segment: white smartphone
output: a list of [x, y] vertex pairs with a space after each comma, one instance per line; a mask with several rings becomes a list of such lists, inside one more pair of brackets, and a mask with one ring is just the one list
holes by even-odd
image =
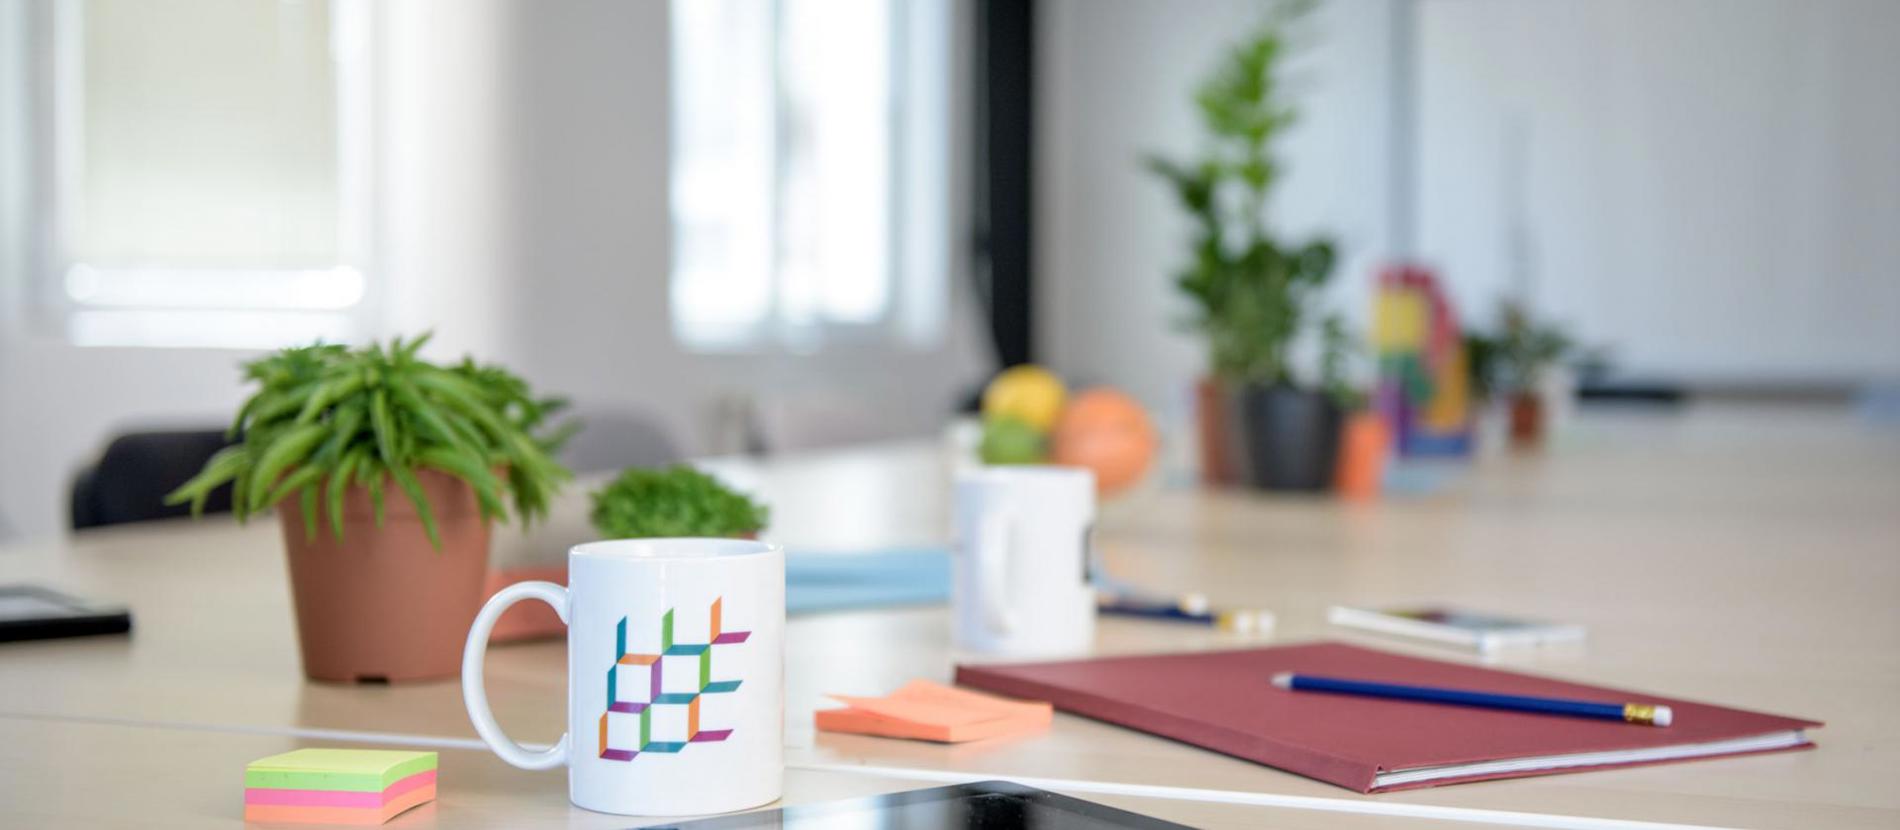
[[1385, 609], [1368, 609], [1333, 605], [1327, 615], [1331, 624], [1457, 646], [1487, 654], [1504, 649], [1578, 643], [1584, 639], [1585, 630], [1581, 625], [1554, 623], [1482, 613], [1444, 606], [1423, 606]]

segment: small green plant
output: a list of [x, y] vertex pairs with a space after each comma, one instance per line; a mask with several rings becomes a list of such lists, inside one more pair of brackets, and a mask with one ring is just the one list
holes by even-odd
[[1494, 340], [1494, 353], [1491, 358], [1495, 373], [1494, 381], [1497, 388], [1510, 393], [1519, 394], [1534, 392], [1548, 368], [1573, 352], [1575, 346], [1570, 336], [1558, 326], [1534, 318], [1522, 304], [1508, 300], [1500, 304], [1498, 333]]
[[1366, 407], [1369, 401], [1369, 394], [1352, 376], [1351, 365], [1366, 355], [1362, 341], [1351, 332], [1342, 316], [1332, 313], [1323, 320], [1321, 330], [1320, 381], [1322, 389], [1342, 411], [1354, 412]]
[[592, 522], [605, 538], [694, 537], [728, 537], [757, 532], [768, 522], [768, 509], [706, 474], [685, 464], [663, 469], [628, 468], [603, 489], [593, 494]]
[[1471, 396], [1478, 401], [1489, 400], [1494, 392], [1493, 385], [1496, 378], [1499, 347], [1498, 338], [1478, 331], [1465, 331], [1462, 339], [1467, 361], [1467, 369]]
[[466, 359], [454, 366], [439, 366], [416, 357], [429, 334], [404, 342], [401, 338], [352, 350], [340, 345], [319, 344], [284, 350], [244, 365], [244, 376], [259, 387], [239, 409], [227, 434], [242, 441], [217, 453], [197, 475], [166, 497], [169, 504], [190, 503], [196, 516], [213, 488], [232, 482], [234, 514], [241, 521], [294, 495], [299, 496], [307, 534], [315, 536], [319, 499], [324, 500], [332, 532], [342, 538], [344, 496], [351, 485], [366, 487], [378, 526], [383, 523], [385, 483], [391, 481], [409, 497], [433, 546], [442, 547], [433, 512], [414, 472], [427, 467], [452, 475], [473, 487], [484, 518], [507, 519], [503, 496], [512, 497], [514, 513], [525, 522], [546, 515], [549, 499], [571, 475], [550, 456], [577, 426], [549, 430], [546, 419], [565, 405], [560, 399], [534, 398], [525, 382], [507, 371]]
[[1209, 140], [1201, 159], [1184, 163], [1150, 156], [1146, 166], [1167, 181], [1194, 222], [1191, 262], [1176, 275], [1176, 285], [1193, 303], [1189, 325], [1208, 339], [1211, 374], [1226, 381], [1280, 384], [1294, 381], [1290, 361], [1293, 341], [1311, 324], [1312, 305], [1331, 274], [1337, 256], [1332, 241], [1321, 238], [1291, 245], [1273, 237], [1266, 221], [1267, 201], [1283, 170], [1270, 151], [1275, 140], [1296, 122], [1298, 112], [1284, 100], [1280, 62], [1289, 49], [1288, 27], [1314, 7], [1312, 2], [1281, 2], [1253, 34], [1230, 49], [1217, 69], [1198, 89], [1195, 100]]

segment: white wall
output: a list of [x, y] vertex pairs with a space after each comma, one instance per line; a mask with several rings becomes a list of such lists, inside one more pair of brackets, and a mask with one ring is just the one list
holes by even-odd
[[[1037, 167], [1038, 344], [1048, 362], [1072, 380], [1114, 383], [1165, 412], [1179, 414], [1187, 390], [1207, 362], [1198, 338], [1177, 328], [1185, 309], [1176, 296], [1172, 275], [1187, 261], [1189, 225], [1168, 187], [1141, 167], [1143, 154], [1157, 152], [1180, 158], [1198, 150], [1201, 132], [1191, 95], [1228, 47], [1260, 21], [1267, 4], [1253, 0], [1058, 0], [1040, 5]], [[1273, 223], [1293, 239], [1321, 231], [1335, 236], [1342, 252], [1331, 296], [1335, 308], [1362, 322], [1368, 314], [1370, 273], [1389, 248], [1387, 171], [1391, 0], [1330, 0], [1307, 26], [1315, 39], [1292, 65], [1303, 119], [1282, 142], [1277, 155], [1290, 168], [1271, 205]]]
[[1848, 381], [1900, 376], [1900, 84], [1900, 4], [1886, 0], [1423, 0], [1419, 10], [1419, 219], [1421, 253], [1442, 267], [1460, 301], [1489, 318], [1497, 293], [1523, 279], [1510, 254], [1512, 218], [1521, 215], [1531, 292], [1536, 308], [1571, 323], [1585, 340], [1609, 345], [1628, 371], [1696, 382]]
[[[658, 417], [690, 452], [706, 447], [710, 396], [741, 389], [766, 398], [864, 402], [875, 411], [872, 430], [885, 435], [932, 432], [958, 396], [987, 371], [987, 356], [974, 322], [962, 260], [951, 266], [955, 295], [947, 342], [925, 351], [835, 350], [812, 355], [700, 355], [683, 352], [673, 341], [666, 315], [667, 17], [664, 2], [456, 0], [402, 0], [382, 5], [384, 94], [380, 114], [383, 290], [374, 320], [381, 333], [438, 331], [431, 355], [445, 359], [467, 352], [509, 364], [543, 390], [571, 395], [583, 407], [634, 406]], [[26, 267], [18, 256], [0, 258], [0, 394], [0, 534], [52, 534], [64, 528], [69, 477], [113, 431], [130, 425], [222, 423], [243, 395], [235, 366], [250, 353], [230, 351], [77, 348], [28, 326], [21, 304]]]

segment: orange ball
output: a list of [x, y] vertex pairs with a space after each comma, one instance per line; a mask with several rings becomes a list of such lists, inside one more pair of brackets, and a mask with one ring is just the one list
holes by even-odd
[[1122, 490], [1140, 479], [1154, 458], [1159, 443], [1156, 432], [1145, 410], [1129, 396], [1111, 388], [1097, 387], [1074, 397], [1064, 409], [1052, 433], [1050, 460], [1056, 464], [1085, 467], [1094, 471], [1099, 492], [1105, 495]]

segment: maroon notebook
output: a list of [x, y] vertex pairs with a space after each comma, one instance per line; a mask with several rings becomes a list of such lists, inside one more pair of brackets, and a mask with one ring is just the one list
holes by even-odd
[[[1363, 792], [1378, 792], [1464, 782], [1813, 747], [1803, 730], [1821, 723], [1382, 652], [1334, 642], [1270, 648], [1028, 664], [959, 665], [956, 683], [1006, 695], [1052, 702], [1058, 709], [1163, 736]], [[1502, 693], [1614, 702], [1662, 703], [1673, 707], [1674, 723], [1669, 727], [1313, 692], [1284, 691], [1271, 685], [1271, 676], [1284, 671], [1356, 679]]]

